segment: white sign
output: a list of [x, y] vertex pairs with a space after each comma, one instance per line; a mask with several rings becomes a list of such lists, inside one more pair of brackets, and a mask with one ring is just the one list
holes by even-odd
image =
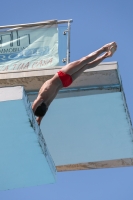
[[53, 25], [51, 26], [42, 26], [30, 28], [16, 29], [12, 29], [7, 31], [1, 32], [0, 33], [0, 71], [21, 70], [27, 69], [44, 68], [50, 68], [54, 66], [57, 66], [59, 62], [58, 49], [58, 32], [57, 25]]

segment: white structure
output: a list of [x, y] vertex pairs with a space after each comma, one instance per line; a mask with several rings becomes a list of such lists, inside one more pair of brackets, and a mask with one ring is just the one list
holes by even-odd
[[[85, 71], [70, 87], [62, 89], [50, 106], [48, 111], [41, 125], [41, 129], [56, 167], [58, 171], [74, 170], [112, 167], [129, 166], [133, 165], [133, 149], [132, 136], [133, 132], [130, 118], [121, 81], [118, 70], [118, 65], [115, 61], [110, 63], [102, 63], [95, 68]], [[37, 95], [37, 93], [43, 82], [52, 77], [58, 70], [56, 66], [56, 69], [40, 69], [32, 71], [27, 70], [18, 72], [1, 72], [0, 86], [4, 87], [8, 85], [24, 85], [30, 101], [33, 102]]]

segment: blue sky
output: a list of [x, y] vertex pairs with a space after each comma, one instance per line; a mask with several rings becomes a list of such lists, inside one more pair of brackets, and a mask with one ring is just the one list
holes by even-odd
[[[105, 44], [112, 41], [116, 41], [118, 45], [118, 49], [114, 56], [105, 61], [118, 61], [120, 71], [122, 78], [127, 101], [132, 121], [133, 121], [133, 94], [132, 90], [133, 86], [133, 68], [132, 64], [133, 52], [132, 48], [133, 42], [133, 27], [132, 23], [133, 19], [133, 11], [132, 13], [133, 4], [133, 0], [111, 0], [113, 1], [105, 0], [72, 0], [63, 1], [61, 0], [48, 0], [50, 1], [42, 0], [26, 0], [20, 1], [14, 0], [1, 1], [1, 16], [0, 25], [16, 24], [34, 22], [45, 20], [56, 19], [60, 20], [65, 19], [73, 19], [71, 30], [71, 61], [75, 60], [90, 53]], [[41, 200], [39, 199], [56, 200], [87, 199], [95, 200], [99, 199], [106, 200], [133, 200], [133, 194], [132, 188], [133, 182], [133, 167], [127, 168], [108, 169], [58, 173], [57, 176], [57, 180], [56, 184], [37, 187], [0, 192], [0, 200], [21, 200], [23, 199], [28, 200]]]

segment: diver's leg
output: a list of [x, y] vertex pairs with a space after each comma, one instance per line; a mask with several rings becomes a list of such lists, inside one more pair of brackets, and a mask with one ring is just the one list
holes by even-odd
[[106, 58], [111, 56], [110, 52], [107, 52], [105, 53], [101, 56], [97, 58], [93, 61], [86, 64], [79, 70], [75, 72], [75, 73], [71, 75], [73, 82], [79, 75], [80, 77], [81, 73], [87, 69], [93, 68], [97, 66], [99, 64]]
[[60, 70], [63, 71], [63, 72], [68, 74], [71, 75], [75, 73], [81, 69], [88, 63], [92, 62], [93, 61], [100, 55], [105, 52], [109, 51], [110, 46], [113, 46], [115, 48], [117, 47], [115, 42], [114, 42], [107, 44], [102, 47], [96, 51], [76, 61], [72, 62], [68, 64]]

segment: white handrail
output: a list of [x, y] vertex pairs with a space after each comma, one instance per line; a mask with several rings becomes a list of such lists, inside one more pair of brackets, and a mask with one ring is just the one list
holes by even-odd
[[74, 21], [71, 19], [68, 20], [58, 20], [60, 21], [56, 20], [51, 20], [39, 22], [34, 23], [20, 24], [10, 25], [0, 26], [0, 29], [13, 28], [20, 27], [18, 28], [23, 27], [30, 27], [44, 25], [59, 24], [68, 23], [69, 21], [69, 23]]

